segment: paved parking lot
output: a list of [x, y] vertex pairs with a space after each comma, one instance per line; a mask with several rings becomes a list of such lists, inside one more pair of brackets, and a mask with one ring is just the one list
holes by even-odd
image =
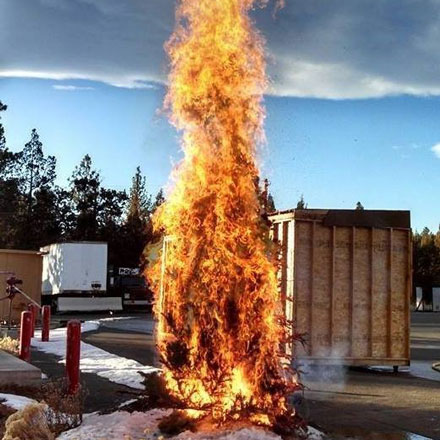
[[411, 341], [411, 350], [412, 364], [410, 368], [405, 368], [396, 374], [390, 369], [334, 368], [324, 367], [310, 370], [310, 374], [303, 378], [308, 389], [305, 393], [306, 399], [302, 406], [303, 413], [310, 420], [326, 430], [349, 432], [353, 430], [376, 431], [382, 433], [414, 433], [435, 439], [440, 439], [440, 374], [432, 369], [432, 362], [440, 360], [440, 314], [426, 313], [420, 313], [412, 315]]
[[[306, 386], [305, 398], [300, 405], [300, 411], [310, 422], [324, 430], [335, 434], [348, 435], [359, 434], [362, 438], [389, 439], [395, 440], [409, 438], [424, 438], [411, 435], [416, 434], [430, 438], [440, 440], [440, 373], [433, 371], [431, 366], [434, 361], [440, 361], [440, 314], [421, 313], [412, 315], [411, 352], [413, 361], [410, 369], [403, 369], [396, 374], [390, 369], [375, 369], [322, 367], [308, 370], [308, 374], [302, 378]], [[111, 352], [134, 359], [146, 365], [157, 364], [157, 356], [155, 352], [151, 317], [140, 314], [129, 320], [121, 320], [106, 322], [98, 331], [82, 336], [85, 341]]]

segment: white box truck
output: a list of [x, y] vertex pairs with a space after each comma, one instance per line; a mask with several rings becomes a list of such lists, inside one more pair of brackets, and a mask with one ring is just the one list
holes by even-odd
[[111, 310], [115, 311], [122, 310], [122, 296], [111, 296], [107, 294], [107, 243], [101, 242], [66, 242], [54, 244], [41, 248], [43, 254], [42, 303], [52, 305], [55, 310], [60, 312], [83, 311], [102, 311]]

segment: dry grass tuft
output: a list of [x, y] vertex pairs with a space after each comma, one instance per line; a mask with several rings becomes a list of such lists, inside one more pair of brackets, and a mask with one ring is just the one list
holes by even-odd
[[10, 353], [14, 355], [18, 355], [19, 349], [19, 341], [8, 336], [7, 336], [0, 338], [0, 350], [2, 350]]
[[77, 427], [82, 423], [83, 405], [86, 394], [82, 386], [80, 391], [74, 395], [69, 395], [67, 392], [67, 385], [65, 379], [53, 381], [42, 387], [45, 402], [48, 406], [46, 412], [47, 418], [51, 431], [58, 435], [62, 432]]
[[21, 410], [11, 415], [7, 420], [5, 426], [6, 430], [4, 435], [3, 440], [55, 440], [55, 436], [50, 430], [48, 424], [46, 411], [47, 409], [47, 405], [40, 403], [36, 403], [27, 406]]
[[[72, 396], [67, 394], [66, 381], [62, 379], [51, 381], [37, 388], [15, 387], [0, 387], [0, 392], [21, 395], [36, 399], [41, 401], [41, 407], [45, 409], [42, 415], [46, 428], [52, 433], [53, 437], [41, 437], [25, 436], [21, 437], [13, 432], [7, 437], [2, 437], [4, 430], [6, 418], [14, 412], [13, 416], [9, 417], [7, 423], [9, 423], [9, 419], [23, 419], [22, 410], [16, 413], [8, 408], [0, 404], [0, 438], [3, 440], [33, 440], [50, 439], [54, 438], [62, 432], [71, 429], [80, 425], [82, 421], [83, 405], [86, 393], [83, 388], [76, 395]], [[23, 426], [23, 420], [18, 425], [18, 427]], [[25, 414], [26, 421], [29, 417]], [[16, 435], [15, 438], [12, 434]]]
[[0, 400], [0, 438], [3, 438], [5, 426], [5, 423], [9, 416], [15, 412], [15, 411], [8, 407], [4, 405], [3, 405]]

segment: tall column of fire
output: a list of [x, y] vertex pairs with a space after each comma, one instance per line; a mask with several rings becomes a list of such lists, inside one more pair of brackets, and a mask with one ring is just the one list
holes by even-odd
[[264, 108], [261, 102], [267, 85], [263, 38], [254, 27], [249, 14], [256, 0], [179, 0], [176, 29], [166, 47], [172, 64], [166, 101], [172, 122], [182, 133], [183, 160], [173, 174], [173, 188], [167, 200], [154, 219], [155, 227], [162, 230], [167, 238], [166, 255], [151, 269], [149, 276], [158, 295], [155, 310], [158, 320], [158, 342], [166, 383], [170, 392], [191, 408], [209, 409], [216, 420], [245, 417], [270, 424], [288, 412], [286, 394], [296, 387], [288, 376], [279, 348], [286, 335], [282, 320], [277, 287], [276, 267], [267, 249], [265, 226], [261, 220], [256, 184], [258, 173], [256, 158], [257, 149], [264, 136], [263, 130]]

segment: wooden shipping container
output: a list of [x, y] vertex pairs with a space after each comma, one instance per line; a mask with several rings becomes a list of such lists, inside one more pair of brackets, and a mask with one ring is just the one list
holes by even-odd
[[280, 292], [286, 316], [294, 322], [295, 331], [305, 335], [307, 343], [303, 348], [300, 343], [291, 348], [296, 358], [316, 362], [349, 365], [410, 365], [410, 302], [412, 283], [412, 236], [410, 226], [410, 213], [406, 211], [332, 210], [306, 210], [282, 211], [271, 216], [273, 239], [280, 244]]
[[[42, 267], [42, 257], [41, 253], [33, 251], [5, 250], [0, 250], [0, 298], [4, 298], [6, 294], [6, 279], [11, 276], [2, 272], [11, 272], [15, 274], [15, 277], [23, 281], [22, 285], [18, 287], [31, 297], [37, 303], [41, 304]], [[19, 321], [21, 312], [27, 308], [29, 301], [18, 293], [13, 300], [12, 314], [12, 318], [15, 322]], [[9, 300], [2, 300], [0, 303], [0, 320], [7, 320], [9, 316]]]

